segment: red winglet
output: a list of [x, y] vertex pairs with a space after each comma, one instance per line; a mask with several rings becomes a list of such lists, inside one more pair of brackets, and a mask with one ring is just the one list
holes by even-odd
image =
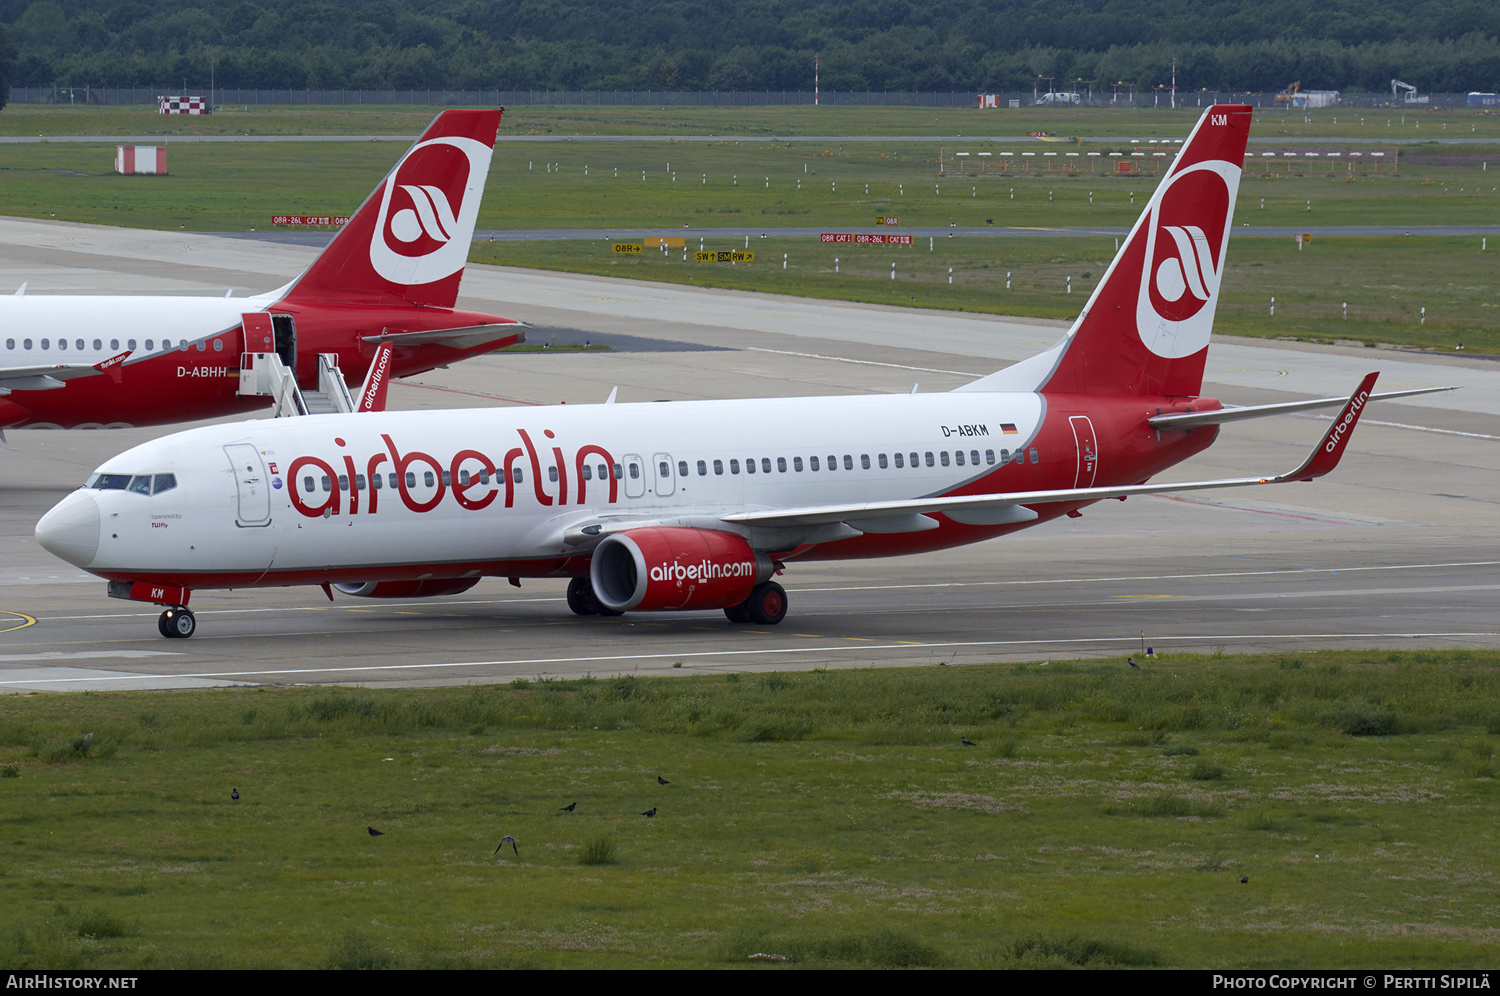
[[393, 346], [391, 342], [382, 342], [377, 345], [355, 409], [356, 412], [379, 412], [385, 410], [386, 396], [388, 387]]
[[114, 383], [118, 384], [122, 383], [122, 364], [131, 355], [132, 351], [128, 350], [95, 365], [94, 369], [109, 376]]
[[1281, 476], [1277, 481], [1301, 480], [1308, 481], [1331, 472], [1339, 462], [1377, 379], [1378, 371], [1367, 375], [1334, 420], [1319, 445], [1312, 453], [1304, 464], [1295, 471]]

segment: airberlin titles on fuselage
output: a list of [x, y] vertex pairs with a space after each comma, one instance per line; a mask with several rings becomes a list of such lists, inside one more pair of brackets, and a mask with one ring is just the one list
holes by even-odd
[[[621, 482], [627, 475], [647, 474], [646, 466], [627, 457], [623, 464], [603, 445], [587, 444], [568, 454], [562, 446], [551, 445], [557, 436], [552, 429], [542, 429], [540, 445], [529, 430], [517, 428], [515, 444], [497, 458], [476, 448], [462, 448], [446, 459], [418, 449], [404, 451], [390, 434], [380, 434], [385, 448], [365, 456], [342, 452], [330, 459], [309, 455], [298, 456], [289, 464], [285, 482], [293, 508], [307, 518], [379, 513], [382, 491], [412, 512], [423, 513], [436, 509], [450, 492], [462, 509], [482, 511], [503, 496], [505, 509], [526, 498], [527, 471], [530, 476], [530, 494], [540, 506], [586, 505], [601, 498], [609, 505], [619, 504]], [[980, 422], [937, 427], [942, 436], [990, 436], [990, 428]], [[344, 437], [334, 437], [333, 444], [341, 450], [349, 447]], [[986, 451], [985, 466], [997, 466], [993, 451]], [[713, 460], [715, 476], [723, 475], [723, 461]], [[738, 461], [731, 461], [731, 475], [738, 474]], [[279, 490], [284, 484], [277, 476], [272, 485]], [[948, 467], [947, 452], [943, 452], [941, 466]], [[917, 468], [917, 453], [912, 454], [911, 467]], [[791, 462], [801, 472], [801, 457]], [[956, 458], [958, 467], [965, 463], [962, 453]], [[1008, 434], [1016, 434], [1012, 424], [1006, 423]], [[817, 471], [816, 456], [807, 465]], [[927, 454], [927, 466], [933, 466], [932, 453]], [[900, 455], [896, 456], [896, 467], [904, 466]], [[1009, 454], [1002, 454], [999, 463], [1004, 465]], [[846, 470], [854, 464], [845, 456]], [[972, 465], [980, 466], [977, 451]], [[867, 457], [859, 462], [868, 470]]]
[[[524, 485], [523, 466], [530, 466], [532, 491], [539, 506], [563, 506], [569, 503], [569, 464], [561, 447], [551, 446], [547, 483], [543, 479], [543, 457], [527, 429], [516, 429], [521, 445], [510, 448], [498, 462], [476, 448], [459, 449], [446, 464], [431, 454], [416, 449], [403, 453], [389, 434], [380, 435], [387, 450], [369, 455], [361, 469], [351, 454], [335, 457], [340, 467], [313, 455], [294, 458], [288, 470], [289, 492], [294, 509], [310, 519], [344, 513], [343, 502], [347, 491], [348, 514], [377, 513], [385, 481], [407, 509], [422, 514], [437, 507], [450, 489], [459, 506], [475, 512], [491, 505], [504, 490], [504, 507], [514, 507], [518, 485]], [[608, 503], [616, 504], [622, 471], [606, 448], [590, 444], [577, 449], [572, 464], [577, 490], [575, 505], [588, 502], [588, 488], [598, 466], [599, 487], [608, 486]], [[299, 483], [299, 474], [312, 468], [321, 472], [326, 496], [320, 504], [310, 504], [302, 492], [314, 493], [319, 482], [309, 475]], [[433, 489], [431, 496], [419, 501], [412, 492], [416, 486], [416, 466], [421, 468], [425, 485]], [[556, 435], [549, 428], [541, 433], [550, 442]], [[333, 440], [340, 449], [348, 446], [342, 437]], [[556, 494], [551, 494], [545, 484], [556, 483]]]

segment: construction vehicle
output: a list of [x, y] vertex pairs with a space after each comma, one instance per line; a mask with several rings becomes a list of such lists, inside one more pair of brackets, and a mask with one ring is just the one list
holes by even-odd
[[1425, 105], [1430, 103], [1430, 96], [1419, 96], [1415, 86], [1396, 79], [1391, 79], [1391, 87], [1393, 101], [1408, 105]]

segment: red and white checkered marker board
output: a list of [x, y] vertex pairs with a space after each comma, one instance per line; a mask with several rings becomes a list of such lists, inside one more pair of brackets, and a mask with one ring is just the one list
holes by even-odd
[[115, 172], [127, 175], [163, 175], [167, 174], [166, 155], [166, 146], [132, 146], [122, 145], [117, 147], [117, 154], [115, 164]]
[[205, 115], [210, 113], [207, 101], [201, 96], [158, 96], [158, 108], [159, 114]]

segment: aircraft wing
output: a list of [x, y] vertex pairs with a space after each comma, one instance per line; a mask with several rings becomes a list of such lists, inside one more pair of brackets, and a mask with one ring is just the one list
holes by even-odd
[[19, 367], [0, 368], [0, 397], [15, 390], [49, 390], [63, 387], [66, 380], [101, 374], [105, 374], [118, 383], [120, 379], [120, 366], [131, 353], [127, 351], [97, 364], [54, 364]]
[[[1147, 419], [1150, 425], [1158, 429], [1186, 429], [1204, 425], [1213, 425], [1280, 414], [1287, 414], [1332, 407], [1346, 403], [1347, 399], [1339, 397], [1256, 406], [1235, 407], [1199, 412], [1195, 411], [1164, 414]], [[1368, 401], [1388, 400], [1444, 391], [1458, 390], [1456, 386], [1386, 392], [1370, 395]]]
[[936, 528], [917, 521], [930, 513], [959, 513], [960, 520], [982, 525], [1026, 521], [1036, 516], [1022, 505], [1090, 501], [1135, 495], [1172, 493], [1312, 480], [1333, 471], [1343, 454], [1378, 374], [1370, 373], [1362, 381], [1306, 460], [1292, 471], [1272, 477], [1235, 478], [1193, 482], [1017, 492], [985, 495], [945, 496], [907, 500], [742, 512], [720, 516], [720, 521], [749, 526], [782, 527], [812, 527], [840, 523], [865, 531], [894, 532]]
[[395, 345], [414, 344], [431, 344], [447, 346], [457, 349], [472, 349], [513, 336], [518, 343], [525, 341], [525, 330], [530, 327], [520, 322], [503, 323], [447, 329], [410, 332], [388, 331], [381, 334], [361, 337], [364, 342], [375, 344], [390, 342]]

